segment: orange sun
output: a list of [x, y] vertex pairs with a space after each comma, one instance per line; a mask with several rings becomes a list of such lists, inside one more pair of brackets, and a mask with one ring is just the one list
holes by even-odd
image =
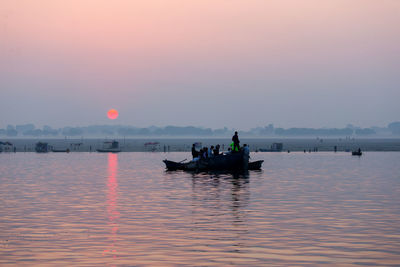
[[107, 113], [108, 118], [112, 120], [116, 119], [118, 116], [119, 115], [117, 110], [113, 109], [110, 109]]

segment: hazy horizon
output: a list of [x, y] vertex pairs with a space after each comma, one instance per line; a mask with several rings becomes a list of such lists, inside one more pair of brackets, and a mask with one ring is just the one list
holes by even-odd
[[385, 125], [372, 125], [364, 127], [353, 123], [348, 123], [348, 124], [336, 127], [323, 126], [319, 127], [293, 126], [284, 127], [279, 124], [271, 123], [264, 125], [255, 125], [248, 128], [238, 127], [229, 127], [223, 125], [219, 127], [213, 127], [201, 125], [179, 125], [175, 124], [163, 125], [155, 125], [141, 126], [130, 124], [122, 124], [115, 120], [110, 122], [106, 122], [102, 124], [98, 124], [94, 123], [85, 125], [86, 124], [78, 125], [64, 125], [56, 126], [44, 123], [43, 125], [38, 125], [32, 122], [20, 123], [22, 124], [9, 123], [2, 125], [0, 125], [0, 129], [6, 129], [9, 125], [14, 127], [19, 126], [24, 126], [32, 124], [35, 126], [35, 129], [42, 129], [45, 127], [50, 127], [54, 129], [59, 129], [69, 127], [95, 127], [99, 126], [110, 127], [123, 127], [146, 128], [150, 128], [154, 127], [158, 128], [173, 127], [192, 127], [206, 129], [210, 129], [214, 130], [226, 128], [233, 131], [237, 130], [240, 131], [247, 131], [258, 128], [264, 128], [272, 125], [273, 128], [282, 128], [286, 129], [297, 128], [320, 129], [341, 129], [350, 127], [351, 128], [374, 128], [372, 127], [386, 128], [391, 123], [399, 123], [400, 120], [391, 122]]
[[[400, 78], [400, 1], [390, 0], [375, 1], [371, 0], [235, 1], [211, 0], [191, 1], [174, 0], [128, 1], [54, 1], [50, 0], [26, 1], [3, 0], [0, 6], [0, 84], [2, 103], [0, 107], [0, 129], [12, 124], [33, 123], [40, 126], [49, 125], [53, 127], [116, 124], [141, 127], [174, 125], [179, 126], [189, 125], [216, 128], [226, 127], [245, 130], [274, 123], [276, 127], [342, 128], [351, 123], [361, 127], [384, 126], [399, 120]], [[113, 122], [108, 119], [105, 113], [111, 108], [119, 110], [119, 118]]]

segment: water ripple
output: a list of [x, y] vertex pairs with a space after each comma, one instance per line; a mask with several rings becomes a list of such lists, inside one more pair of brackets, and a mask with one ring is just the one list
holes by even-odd
[[211, 266], [231, 265], [252, 266], [302, 266], [307, 265], [356, 266], [360, 265], [399, 266], [400, 260], [400, 152], [378, 153], [368, 152], [360, 158], [343, 153], [262, 153], [251, 155], [255, 159], [265, 159], [263, 171], [244, 174], [166, 172], [161, 161], [167, 156], [174, 161], [189, 158], [189, 153], [127, 153], [113, 154], [79, 153], [42, 155], [31, 153], [1, 154], [0, 159], [0, 265], [49, 265], [163, 266], [188, 265]]

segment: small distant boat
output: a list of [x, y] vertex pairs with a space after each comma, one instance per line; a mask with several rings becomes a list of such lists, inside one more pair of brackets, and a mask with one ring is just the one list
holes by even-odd
[[159, 146], [159, 142], [146, 142], [145, 144], [144, 142], [145, 151], [149, 151], [153, 152], [157, 151], [157, 150]]
[[261, 148], [258, 150], [261, 152], [282, 152], [283, 148], [283, 143], [273, 143], [270, 148], [271, 149]]
[[362, 152], [360, 151], [352, 151], [352, 155], [355, 156], [361, 156], [362, 154]]
[[43, 142], [40, 142], [36, 143], [35, 147], [35, 151], [38, 153], [45, 153], [49, 152], [49, 148], [48, 143]]
[[68, 148], [66, 149], [52, 149], [52, 152], [60, 153], [64, 152], [65, 153], [69, 153], [70, 151]]
[[109, 153], [116, 153], [121, 152], [121, 149], [119, 147], [119, 142], [118, 142], [114, 140], [112, 141], [105, 141], [103, 144], [103, 148], [99, 149], [95, 149], [98, 151], [96, 152]]
[[[11, 152], [13, 147], [13, 144], [7, 141], [5, 142], [1, 142], [0, 140], [0, 152]], [[14, 153], [15, 151], [15, 146], [14, 148]]]

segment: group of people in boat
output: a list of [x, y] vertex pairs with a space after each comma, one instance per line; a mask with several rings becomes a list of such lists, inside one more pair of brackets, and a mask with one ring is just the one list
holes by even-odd
[[[220, 152], [220, 146], [218, 143], [214, 148], [213, 144], [210, 148], [206, 147], [201, 148], [198, 152], [196, 149], [196, 144], [193, 144], [191, 149], [193, 160], [194, 161], [211, 158], [222, 154], [224, 154]], [[234, 153], [239, 152], [242, 150], [247, 154], [249, 153], [249, 147], [245, 143], [242, 149], [241, 147], [240, 146], [240, 142], [237, 131], [235, 131], [235, 133], [232, 138], [232, 142], [229, 148], [227, 153]]]
[[197, 161], [195, 160], [205, 159], [220, 155], [220, 146], [218, 143], [215, 147], [213, 146], [209, 147], [211, 148], [205, 147], [200, 149], [200, 151], [198, 151], [196, 150], [196, 146], [194, 143], [192, 146], [192, 154], [193, 160]]

